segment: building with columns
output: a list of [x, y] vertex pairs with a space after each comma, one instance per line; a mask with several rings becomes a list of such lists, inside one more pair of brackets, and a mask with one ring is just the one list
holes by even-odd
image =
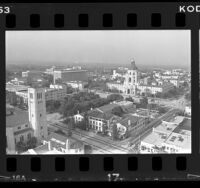
[[140, 79], [140, 73], [135, 63], [135, 59], [131, 59], [131, 68], [127, 70], [127, 72], [125, 75], [125, 79], [123, 83], [117, 83], [111, 82], [107, 83], [107, 87], [110, 89], [116, 89], [123, 93], [127, 95], [134, 96], [141, 95], [145, 95], [146, 93], [154, 95], [158, 93], [164, 93], [169, 91], [169, 90], [173, 89], [174, 85], [174, 83], [166, 82], [158, 82], [160, 81], [152, 82], [151, 84], [151, 81], [149, 77], [143, 78], [145, 79]]

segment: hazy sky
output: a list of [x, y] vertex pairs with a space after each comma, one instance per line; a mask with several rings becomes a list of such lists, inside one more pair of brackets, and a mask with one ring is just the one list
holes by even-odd
[[190, 30], [180, 30], [138, 30], [130, 31], [132, 30], [98, 31], [76, 31], [72, 30], [70, 31], [6, 31], [6, 63], [17, 63], [21, 64], [28, 63], [42, 64], [55, 63], [69, 63], [78, 62], [79, 64], [84, 63], [96, 63], [100, 62], [105, 63], [126, 64], [130, 64], [130, 59], [134, 58], [137, 65], [151, 64], [154, 65], [165, 65], [190, 66], [190, 57], [191, 53], [190, 46]]

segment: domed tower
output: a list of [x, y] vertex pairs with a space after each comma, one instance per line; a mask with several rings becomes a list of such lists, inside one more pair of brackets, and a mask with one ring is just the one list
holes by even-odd
[[133, 70], [137, 70], [137, 66], [135, 65], [135, 61], [132, 57], [131, 62], [131, 69]]
[[136, 64], [135, 66], [135, 61], [132, 57], [131, 62], [131, 67], [127, 72], [125, 76], [125, 80], [124, 85], [125, 89], [125, 93], [128, 94], [136, 95], [136, 90], [138, 82], [138, 70]]

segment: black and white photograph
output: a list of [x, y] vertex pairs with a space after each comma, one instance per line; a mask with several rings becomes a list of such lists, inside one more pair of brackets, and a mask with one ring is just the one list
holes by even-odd
[[6, 154], [32, 155], [83, 154], [172, 154], [176, 153], [191, 154], [191, 149], [191, 39], [191, 30], [185, 30], [59, 30], [51, 31], [43, 30], [15, 31], [5, 31], [6, 47], [5, 45], [6, 60]]

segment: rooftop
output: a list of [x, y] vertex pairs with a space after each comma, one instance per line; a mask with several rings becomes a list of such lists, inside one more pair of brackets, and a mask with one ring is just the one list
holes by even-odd
[[57, 150], [48, 150], [48, 144], [44, 144], [44, 145], [39, 146], [33, 149], [30, 149], [25, 153], [22, 154], [63, 154], [63, 153]]
[[14, 127], [20, 125], [26, 124], [29, 123], [29, 119], [28, 112], [17, 108], [14, 108], [13, 113], [14, 114], [6, 115], [6, 127]]
[[160, 134], [153, 132], [150, 134], [141, 141], [149, 144], [155, 145], [159, 147], [162, 147], [162, 143], [166, 140], [167, 136], [168, 135], [162, 134]]
[[18, 90], [16, 91], [24, 90], [28, 90], [29, 86], [21, 85], [10, 84], [6, 84], [6, 90]]
[[130, 101], [120, 101], [118, 102], [114, 103], [121, 106], [125, 105], [123, 106], [128, 105], [132, 105], [134, 103]]
[[192, 119], [186, 118], [175, 128], [173, 132], [176, 133], [186, 135], [191, 135], [191, 120]]
[[14, 134], [14, 135], [18, 135], [26, 132], [33, 131], [35, 131], [33, 129], [29, 127], [30, 128], [26, 128], [21, 130], [17, 130]]
[[92, 110], [88, 112], [88, 116], [95, 117], [96, 118], [109, 120], [110, 118], [114, 116], [113, 114], [109, 113], [104, 113], [101, 111], [97, 109], [93, 109], [95, 110]]
[[112, 110], [112, 109], [119, 106], [119, 104], [115, 103], [111, 103], [106, 105], [105, 105], [98, 108], [99, 110], [105, 113], [113, 111]]
[[54, 133], [52, 133], [52, 135], [51, 133], [47, 139], [47, 141], [51, 141], [51, 145], [54, 147], [63, 146], [61, 147], [66, 148], [66, 142], [68, 138], [70, 141], [70, 149], [76, 149], [82, 147], [83, 144], [81, 144], [83, 143], [71, 137], [68, 137], [60, 134]]
[[153, 131], [157, 133], [161, 133], [165, 134], [169, 136], [169, 133], [170, 135], [173, 131], [177, 126], [177, 125], [172, 124], [168, 124], [162, 123], [155, 128], [153, 128]]
[[[124, 116], [126, 117], [122, 119], [117, 122], [120, 123], [120, 124], [125, 126], [128, 127], [129, 126], [134, 127], [140, 118], [141, 119], [143, 118], [141, 117], [140, 117], [132, 115], [126, 115], [128, 116]], [[130, 125], [129, 123], [130, 121]]]
[[183, 116], [175, 116], [177, 117], [173, 117], [169, 120], [171, 121], [163, 121], [163, 122], [177, 124], [178, 125], [182, 122], [184, 122], [182, 121], [186, 118]]
[[191, 147], [191, 136], [187, 135], [184, 135], [178, 134], [174, 132], [166, 139], [165, 143], [172, 145], [175, 145], [176, 147], [180, 147], [184, 149], [190, 149]]

